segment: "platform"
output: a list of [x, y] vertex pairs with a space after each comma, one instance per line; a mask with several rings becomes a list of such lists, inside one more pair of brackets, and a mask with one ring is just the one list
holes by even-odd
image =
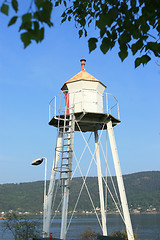
[[[120, 120], [114, 117], [110, 114], [105, 113], [83, 112], [79, 112], [74, 114], [75, 118], [75, 121], [79, 123], [77, 124], [81, 127], [79, 128], [76, 123], [75, 126], [75, 131], [80, 131], [81, 128], [82, 133], [83, 132], [87, 132], [87, 131], [91, 132], [96, 130], [107, 129], [107, 125], [104, 126], [104, 123], [106, 123], [110, 121], [111, 119], [113, 127], [120, 123]], [[55, 116], [49, 121], [49, 125], [51, 125], [55, 127], [62, 126], [63, 128], [64, 122], [64, 115], [58, 115], [60, 116]], [[69, 121], [66, 121], [66, 126], [68, 125]], [[69, 118], [69, 115], [66, 117]]]

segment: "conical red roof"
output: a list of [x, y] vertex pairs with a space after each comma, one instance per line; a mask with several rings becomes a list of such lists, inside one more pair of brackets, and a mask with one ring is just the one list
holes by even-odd
[[69, 83], [82, 80], [89, 81], [99, 82], [106, 87], [106, 86], [93, 76], [86, 71], [85, 72], [85, 68], [84, 70], [86, 60], [85, 59], [81, 59], [82, 70], [70, 79], [63, 85], [62, 90], [64, 86], [68, 83]]
[[73, 82], [79, 80], [84, 80], [97, 81], [95, 82], [99, 81], [98, 82], [100, 81], [93, 76], [84, 70], [82, 70], [74, 76], [65, 83]]

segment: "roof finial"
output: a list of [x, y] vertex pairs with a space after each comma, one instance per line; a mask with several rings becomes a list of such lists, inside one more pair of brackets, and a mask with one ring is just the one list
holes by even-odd
[[81, 62], [82, 70], [83, 71], [85, 71], [85, 67], [84, 69], [86, 60], [83, 56], [80, 61]]

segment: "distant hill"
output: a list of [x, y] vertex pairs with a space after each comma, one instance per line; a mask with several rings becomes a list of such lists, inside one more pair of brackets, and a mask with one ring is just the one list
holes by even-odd
[[[160, 171], [151, 171], [149, 172], [143, 172], [135, 173], [123, 176], [128, 200], [129, 206], [131, 210], [138, 209], [143, 212], [144, 211], [155, 210], [160, 212]], [[14, 184], [0, 184], [0, 212], [12, 210], [16, 210], [24, 212], [26, 211], [34, 213], [39, 213], [43, 208], [43, 188], [44, 184], [42, 181], [33, 182]], [[70, 197], [70, 201], [69, 210], [73, 209], [78, 195], [82, 184], [83, 183], [82, 178], [74, 178], [71, 184]], [[95, 207], [99, 206], [98, 185], [97, 181], [97, 177], [88, 177], [87, 182], [88, 188], [92, 197]], [[80, 199], [77, 209], [79, 211], [88, 210], [89, 212], [92, 208], [87, 192], [86, 192], [85, 187], [82, 193]], [[108, 210], [111, 211], [115, 208], [110, 196], [108, 194]], [[60, 200], [61, 190], [60, 188], [57, 195], [56, 206]], [[107, 182], [111, 190], [114, 188], [111, 185], [111, 180], [108, 176]], [[116, 179], [114, 176], [113, 179], [114, 183], [117, 189]]]

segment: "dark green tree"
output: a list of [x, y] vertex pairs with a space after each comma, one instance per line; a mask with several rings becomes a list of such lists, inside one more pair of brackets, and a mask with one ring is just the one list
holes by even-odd
[[53, 26], [52, 15], [53, 8], [59, 7], [61, 6], [63, 10], [60, 22], [70, 21], [74, 20], [80, 38], [83, 36], [87, 37], [89, 28], [91, 24], [94, 25], [97, 30], [98, 35], [92, 37], [88, 39], [89, 53], [97, 48], [97, 43], [99, 43], [101, 51], [105, 54], [117, 44], [119, 47], [118, 55], [122, 61], [128, 56], [129, 52], [136, 56], [135, 61], [135, 67], [137, 67], [141, 64], [146, 64], [150, 61], [152, 56], [160, 57], [160, 0], [154, 0], [151, 1], [147, 0], [76, 0], [72, 1], [68, 0], [32, 0], [28, 1], [28, 6], [27, 10], [19, 10], [19, 5], [18, 0], [3, 0], [1, 4], [0, 9], [3, 14], [8, 15], [10, 10], [14, 11], [16, 15], [11, 16], [8, 26], [10, 26], [16, 23], [18, 19], [21, 19], [19, 30], [25, 49], [32, 41], [41, 42], [44, 38], [45, 26], [51, 27]]
[[80, 239], [83, 240], [97, 240], [98, 233], [97, 233], [93, 231], [92, 230], [91, 228], [87, 228], [84, 230], [85, 231], [80, 234]]
[[[121, 239], [128, 240], [127, 233], [126, 231], [118, 231], [111, 233], [111, 236], [116, 237], [118, 240], [118, 238]], [[134, 235], [135, 240], [140, 240], [138, 237], [138, 236], [135, 232]]]

